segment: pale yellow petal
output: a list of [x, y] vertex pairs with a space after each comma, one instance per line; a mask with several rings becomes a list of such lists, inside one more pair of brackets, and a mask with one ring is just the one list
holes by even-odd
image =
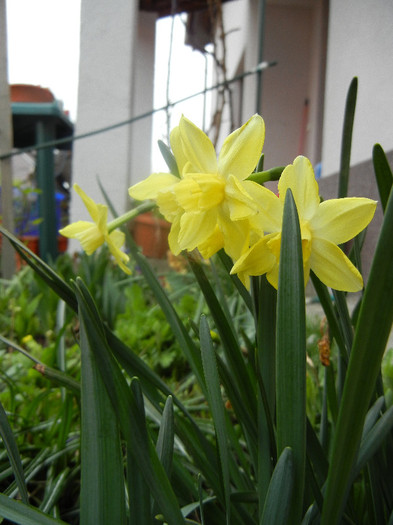
[[109, 235], [107, 239], [107, 243], [111, 253], [115, 257], [116, 262], [123, 271], [127, 274], [131, 274], [131, 270], [126, 264], [129, 260], [129, 256], [119, 249], [124, 244], [125, 238], [124, 233], [116, 230]]
[[174, 220], [174, 221], [171, 226], [171, 228], [168, 237], [168, 241], [169, 247], [171, 251], [174, 255], [179, 255], [179, 254], [182, 250], [179, 244], [180, 224], [180, 217], [179, 217]]
[[293, 194], [300, 220], [309, 220], [313, 217], [317, 210], [320, 202], [318, 185], [315, 179], [314, 172], [311, 163], [306, 157], [298, 156], [293, 163], [285, 168], [279, 180], [278, 187], [280, 197], [284, 202], [286, 191], [289, 187]]
[[203, 173], [217, 173], [217, 161], [214, 147], [211, 141], [203, 131], [201, 130], [189, 120], [182, 115], [179, 125], [181, 141], [185, 158], [190, 162], [192, 166], [191, 171]]
[[266, 232], [276, 232], [280, 230], [282, 226], [283, 206], [283, 200], [270, 190], [252, 181], [243, 181], [242, 184], [250, 196], [257, 202], [258, 212], [256, 216], [250, 219], [254, 224], [255, 227]]
[[95, 226], [94, 223], [87, 221], [79, 221], [72, 223], [59, 230], [59, 233], [65, 237], [70, 238], [76, 238], [76, 236], [87, 229], [92, 228], [90, 227]]
[[183, 149], [180, 132], [180, 128], [177, 126], [171, 131], [170, 136], [170, 142], [172, 151], [175, 157], [180, 176], [182, 175], [185, 166], [188, 162]]
[[217, 222], [217, 209], [213, 209], [208, 211], [200, 212], [197, 211], [185, 213], [181, 216], [180, 225], [180, 231], [178, 240], [180, 247], [184, 250], [192, 251], [194, 249], [200, 244], [206, 241], [214, 232]]
[[236, 261], [231, 271], [232, 274], [242, 273], [251, 276], [255, 276], [262, 275], [271, 270], [276, 262], [276, 259], [270, 250], [265, 237], [254, 245]]
[[103, 233], [99, 230], [96, 224], [92, 224], [89, 228], [87, 228], [79, 233], [75, 237], [80, 243], [84, 251], [89, 255], [90, 255], [102, 245], [105, 241], [105, 237]]
[[359, 272], [340, 248], [331, 242], [320, 239], [313, 239], [312, 244], [312, 251], [310, 257], [310, 261], [311, 269], [325, 285], [334, 289], [349, 292], [356, 292], [361, 290], [363, 286], [362, 276]]
[[77, 194], [79, 195], [88, 211], [94, 222], [98, 222], [99, 218], [99, 215], [97, 205], [94, 201], [94, 200], [87, 196], [85, 192], [82, 190], [78, 184], [74, 184], [73, 187]]
[[205, 242], [198, 244], [198, 249], [204, 259], [208, 259], [224, 247], [224, 238], [222, 233], [217, 226], [212, 234]]
[[249, 176], [255, 168], [259, 160], [263, 147], [265, 135], [265, 127], [263, 119], [260, 115], [254, 115], [240, 128], [231, 133], [225, 140], [219, 155], [218, 164], [218, 171], [221, 175], [226, 177], [231, 174], [240, 180], [242, 180]]
[[258, 205], [247, 192], [244, 184], [231, 174], [228, 178], [225, 190], [226, 201], [230, 212], [230, 220], [235, 221], [240, 220], [257, 214], [258, 210]]
[[143, 200], [150, 199], [155, 200], [160, 192], [166, 190], [179, 182], [179, 178], [171, 174], [165, 173], [153, 173], [148, 177], [144, 180], [136, 184], [129, 188], [128, 192], [131, 197], [137, 200]]
[[170, 191], [163, 192], [159, 193], [156, 200], [160, 212], [168, 222], [173, 222], [182, 210], [179, 206], [176, 199], [174, 192]]
[[242, 254], [249, 249], [250, 243], [250, 224], [248, 220], [231, 221], [227, 219], [225, 221], [225, 216], [221, 213], [219, 221], [219, 227], [223, 234], [225, 252], [234, 260], [239, 259]]
[[336, 244], [341, 244], [353, 238], [367, 226], [373, 218], [376, 208], [377, 202], [366, 198], [343, 198], [341, 199], [333, 199], [322, 202], [319, 207], [318, 211], [311, 221], [311, 227], [313, 236], [327, 240]]

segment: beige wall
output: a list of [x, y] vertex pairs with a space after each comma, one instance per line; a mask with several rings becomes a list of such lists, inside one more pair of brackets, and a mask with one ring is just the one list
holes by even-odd
[[323, 174], [327, 175], [338, 171], [344, 110], [347, 91], [353, 77], [357, 75], [359, 82], [357, 106], [354, 128], [351, 164], [357, 164], [370, 158], [373, 145], [379, 142], [387, 152], [393, 148], [393, 2], [389, 0], [330, 0], [330, 8], [328, 42], [328, 52], [323, 144]]
[[[316, 0], [311, 2], [305, 1], [294, 2], [276, 1], [266, 3], [263, 32], [263, 60], [269, 62], [277, 61], [277, 65], [264, 71], [262, 79], [262, 107], [258, 109], [266, 122], [265, 161], [265, 168], [289, 163], [300, 153], [308, 155], [314, 164], [321, 161], [322, 125], [327, 17], [327, 0]], [[238, 0], [224, 5], [225, 15], [225, 30], [230, 33], [227, 38], [228, 62], [230, 76], [250, 70], [258, 64], [259, 30], [259, 3], [255, 0]], [[244, 79], [241, 89], [237, 86], [234, 90], [235, 94], [242, 93], [241, 122], [257, 111], [257, 76], [253, 75]]]
[[[76, 135], [124, 121], [151, 109], [153, 104], [154, 44], [155, 16], [145, 13], [138, 13], [139, 0], [119, 0], [112, 2], [101, 0], [82, 0], [78, 109], [76, 128]], [[130, 184], [145, 177], [150, 171], [151, 119], [146, 119], [133, 125], [128, 125], [75, 142], [73, 160], [73, 181], [78, 183], [88, 195], [98, 202], [104, 202], [97, 180], [98, 176], [119, 214], [128, 208], [130, 202], [127, 191]], [[88, 219], [87, 213], [79, 198], [75, 194], [71, 204], [71, 220]]]

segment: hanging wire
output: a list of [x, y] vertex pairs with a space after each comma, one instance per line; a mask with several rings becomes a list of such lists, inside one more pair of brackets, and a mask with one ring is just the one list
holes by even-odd
[[77, 135], [51, 141], [41, 143], [31, 146], [8, 152], [0, 155], [0, 159], [8, 158], [35, 150], [57, 147], [78, 140], [91, 137], [95, 135], [111, 131], [120, 127], [131, 124], [148, 117], [160, 111], [164, 111], [186, 101], [211, 91], [225, 87], [248, 76], [256, 74], [268, 68], [275, 66], [278, 62], [274, 61], [272, 62], [262, 62], [255, 67], [226, 81], [218, 83], [214, 85], [165, 105], [159, 108], [153, 109], [126, 120], [115, 123], [101, 128]]
[[170, 40], [170, 44], [168, 56], [167, 74], [166, 93], [166, 100], [167, 104], [166, 115], [167, 141], [169, 144], [170, 131], [171, 127], [170, 102], [170, 89], [171, 71], [172, 57], [173, 47], [174, 33], [175, 17], [177, 5], [177, 0], [172, 0], [171, 5], [171, 19]]

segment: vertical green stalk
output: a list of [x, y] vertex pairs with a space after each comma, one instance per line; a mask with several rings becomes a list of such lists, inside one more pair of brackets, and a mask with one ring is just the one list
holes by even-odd
[[285, 198], [280, 258], [277, 314], [276, 375], [277, 433], [277, 455], [279, 456], [286, 447], [290, 447], [293, 451], [294, 485], [289, 522], [293, 525], [300, 523], [302, 514], [305, 470], [306, 430], [306, 335], [304, 283], [302, 249], [298, 216], [292, 193], [288, 188]]

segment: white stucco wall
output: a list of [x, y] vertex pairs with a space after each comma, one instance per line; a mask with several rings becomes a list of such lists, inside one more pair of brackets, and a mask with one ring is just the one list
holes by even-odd
[[393, 0], [330, 0], [327, 70], [325, 100], [323, 147], [323, 175], [328, 175], [338, 171], [344, 110], [348, 87], [353, 77], [357, 75], [359, 82], [358, 95], [353, 136], [351, 165], [370, 159], [374, 143], [380, 143], [386, 152], [393, 149], [393, 33]]
[[[288, 2], [284, 1], [267, 2], [265, 8], [262, 40], [263, 60], [269, 62], [277, 61], [277, 65], [262, 72], [261, 106], [259, 110], [266, 123], [265, 158], [265, 168], [290, 163], [300, 153], [308, 155], [314, 164], [321, 161], [321, 141], [323, 94], [323, 78], [327, 19], [326, 0]], [[244, 71], [249, 71], [257, 65], [258, 61], [260, 41], [259, 37], [260, 29], [259, 7], [260, 3], [256, 0], [238, 0], [224, 4], [225, 22], [225, 30], [229, 32], [227, 39], [227, 61], [229, 77]], [[243, 80], [242, 107], [242, 123], [257, 110], [257, 75], [250, 75]], [[309, 107], [304, 107], [307, 98]], [[232, 28], [237, 30], [231, 33]]]
[[[124, 121], [151, 109], [153, 104], [154, 43], [155, 16], [138, 12], [139, 0], [117, 0], [113, 3], [102, 0], [82, 0], [78, 108], [76, 127], [76, 135]], [[150, 172], [151, 142], [151, 118], [74, 142], [73, 181], [79, 184], [86, 193], [99, 203], [104, 201], [96, 179], [98, 175], [118, 213], [123, 213], [129, 206], [128, 188], [131, 182], [142, 179]], [[71, 205], [71, 221], [89, 218], [78, 196], [74, 195]], [[71, 249], [79, 249], [73, 242]]]

